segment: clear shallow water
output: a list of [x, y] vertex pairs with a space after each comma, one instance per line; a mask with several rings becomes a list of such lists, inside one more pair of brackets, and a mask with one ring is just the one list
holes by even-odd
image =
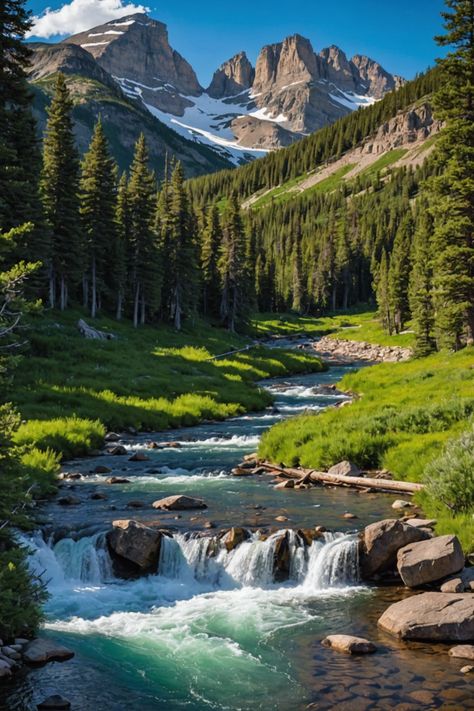
[[[151, 461], [134, 463], [126, 457], [106, 457], [72, 463], [69, 469], [86, 473], [101, 463], [132, 480], [129, 485], [106, 485], [104, 476], [90, 475], [70, 490], [84, 502], [78, 507], [65, 508], [53, 503], [44, 510], [47, 517], [69, 535], [50, 546], [38, 539], [30, 543], [35, 548], [34, 565], [47, 572], [51, 594], [47, 609], [46, 633], [74, 648], [77, 657], [62, 665], [54, 663], [31, 673], [9, 693], [2, 709], [32, 709], [47, 694], [59, 692], [71, 700], [76, 711], [138, 709], [148, 710], [263, 709], [287, 710], [311, 708], [385, 709], [408, 703], [404, 708], [444, 708], [443, 704], [460, 703], [459, 708], [473, 708], [467, 679], [458, 673], [461, 666], [429, 646], [418, 646], [416, 652], [380, 634], [375, 624], [394, 592], [369, 590], [357, 584], [355, 536], [345, 535], [371, 521], [391, 514], [392, 496], [362, 495], [347, 490], [275, 491], [269, 477], [233, 478], [228, 471], [248, 452], [254, 451], [261, 431], [286, 415], [334, 404], [339, 398], [319, 388], [341, 378], [341, 368], [326, 373], [271, 381], [265, 385], [276, 393], [278, 413], [268, 412], [128, 441], [129, 449], [141, 449], [147, 440], [182, 442], [180, 449], [146, 450]], [[163, 548], [159, 575], [132, 581], [115, 580], [101, 534], [113, 519], [123, 517], [157, 521], [175, 529], [174, 537]], [[288, 533], [291, 557], [290, 578], [285, 584], [274, 583], [271, 573], [275, 542], [280, 534], [275, 517], [283, 512], [289, 518], [288, 529], [322, 524], [338, 532], [304, 549], [293, 532]], [[278, 532], [263, 542], [257, 534], [230, 554], [220, 549], [211, 559], [206, 554], [207, 540], [185, 537], [182, 532], [202, 527], [204, 520], [212, 520], [217, 527], [230, 525], [263, 526]], [[327, 634], [337, 632], [365, 633], [382, 647], [376, 657], [354, 660], [322, 648], [319, 641]], [[204, 497], [210, 509], [201, 513], [164, 514], [149, 508], [153, 500], [176, 492]], [[424, 705], [410, 695], [422, 687], [432, 689], [433, 703]], [[144, 508], [130, 511], [126, 502], [139, 498]], [[90, 500], [91, 492], [106, 492], [107, 501]], [[355, 522], [341, 518], [348, 509], [359, 517]], [[447, 688], [458, 697], [442, 697]]]

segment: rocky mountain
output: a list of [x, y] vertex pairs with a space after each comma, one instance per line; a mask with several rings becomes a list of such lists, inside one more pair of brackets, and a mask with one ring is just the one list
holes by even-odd
[[97, 117], [101, 115], [112, 151], [121, 169], [128, 168], [132, 158], [135, 141], [141, 132], [145, 133], [150, 153], [150, 161], [159, 176], [162, 172], [166, 156], [181, 160], [189, 177], [199, 175], [232, 166], [227, 160], [208, 147], [179, 135], [150, 113], [144, 105], [126, 97], [117, 81], [100, 65], [88, 50], [74, 43], [49, 44], [43, 43], [32, 43], [33, 55], [29, 75], [34, 96], [34, 111], [41, 134], [46, 126], [47, 108], [54, 90], [54, 76], [60, 71], [67, 75], [68, 86], [74, 101], [73, 117], [77, 144], [82, 154], [87, 149]]
[[[296, 139], [332, 122], [361, 106], [369, 105], [400, 85], [403, 80], [388, 73], [374, 60], [359, 54], [349, 60], [342, 50], [334, 46], [315, 52], [310, 41], [298, 34], [288, 37], [281, 42], [263, 47], [254, 68], [244, 51], [235, 55], [217, 69], [208, 88], [201, 86], [191, 65], [170, 45], [166, 25], [143, 14], [134, 14], [104, 24], [68, 38], [60, 44], [64, 65], [79, 63], [79, 49], [89, 54], [97, 69], [88, 68], [88, 76], [95, 79], [99, 71], [105, 72], [108, 79], [96, 79], [109, 87], [109, 77], [126, 97], [183, 137], [212, 148], [224, 160], [238, 164], [277, 148], [288, 145]], [[44, 56], [37, 58], [31, 75], [38, 77], [50, 61]], [[66, 57], [67, 47], [77, 47], [78, 55]]]

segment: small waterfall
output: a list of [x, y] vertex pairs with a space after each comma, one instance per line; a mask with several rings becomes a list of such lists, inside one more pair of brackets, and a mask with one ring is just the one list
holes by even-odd
[[45, 580], [49, 581], [49, 587], [62, 587], [69, 581], [73, 581], [94, 584], [105, 583], [114, 579], [112, 563], [108, 553], [104, 534], [99, 533], [93, 536], [82, 538], [76, 541], [70, 538], [65, 538], [52, 545], [45, 542], [41, 536], [37, 535], [30, 539], [22, 537], [18, 540], [31, 551], [30, 566], [38, 573], [42, 573]]
[[357, 537], [352, 535], [335, 537], [327, 534], [324, 542], [314, 541], [309, 550], [307, 573], [303, 585], [308, 591], [321, 590], [328, 588], [347, 586], [358, 582], [358, 544]]

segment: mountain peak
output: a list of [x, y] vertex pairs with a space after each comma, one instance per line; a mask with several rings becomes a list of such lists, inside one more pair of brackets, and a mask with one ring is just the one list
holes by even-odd
[[245, 52], [242, 51], [223, 63], [214, 74], [211, 83], [206, 92], [213, 98], [222, 98], [235, 96], [251, 88], [255, 75], [255, 71]]
[[316, 57], [310, 41], [298, 33], [285, 38], [282, 42], [265, 46], [262, 50], [257, 60], [254, 87], [255, 92], [265, 91], [271, 85], [281, 85], [312, 80], [317, 73], [317, 66]]
[[147, 89], [156, 92], [165, 85], [175, 92], [185, 95], [197, 96], [202, 93], [202, 89], [192, 68], [181, 55], [170, 47], [167, 26], [143, 13], [135, 13], [112, 21], [67, 38], [64, 43], [77, 44], [88, 51], [107, 72], [118, 79], [128, 79], [141, 84]]

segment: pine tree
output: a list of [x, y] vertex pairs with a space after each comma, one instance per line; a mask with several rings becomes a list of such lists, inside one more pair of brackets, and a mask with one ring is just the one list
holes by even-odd
[[432, 222], [425, 202], [420, 207], [419, 217], [413, 243], [412, 258], [413, 265], [410, 280], [409, 296], [410, 300], [410, 307], [415, 335], [415, 351], [418, 356], [422, 357], [427, 355], [434, 350], [435, 345], [433, 336], [434, 318], [432, 291], [432, 251], [430, 238], [432, 231]]
[[292, 302], [291, 309], [298, 313], [303, 313], [303, 276], [302, 272], [303, 268], [302, 263], [302, 249], [301, 245], [302, 239], [301, 228], [298, 226], [296, 230], [293, 250], [292, 263]]
[[248, 305], [245, 254], [245, 240], [242, 220], [236, 194], [234, 193], [230, 198], [224, 219], [223, 236], [219, 266], [222, 287], [221, 308], [221, 317], [224, 324], [230, 331], [234, 332], [238, 326], [244, 323], [248, 316]]
[[222, 232], [218, 208], [215, 204], [210, 207], [205, 216], [205, 225], [202, 233], [201, 246], [201, 276], [203, 313], [206, 315], [211, 315], [215, 316], [219, 314], [220, 288], [220, 282], [218, 266], [220, 245], [222, 240]]
[[386, 250], [384, 249], [381, 257], [378, 277], [376, 289], [376, 296], [379, 313], [383, 326], [387, 330], [390, 335], [393, 333], [393, 321], [391, 309], [389, 282], [389, 262]]
[[413, 231], [413, 219], [410, 211], [402, 221], [397, 231], [390, 260], [389, 282], [390, 306], [391, 313], [393, 314], [393, 325], [396, 333], [400, 333], [403, 329], [405, 323], [409, 316], [409, 299], [408, 294], [410, 270], [411, 270], [410, 257], [411, 246]]
[[116, 163], [110, 155], [106, 138], [103, 129], [100, 117], [96, 124], [89, 148], [83, 159], [80, 186], [80, 203], [81, 223], [85, 253], [87, 284], [90, 278], [91, 305], [90, 309], [91, 317], [95, 317], [101, 305], [107, 283], [107, 273], [115, 268], [115, 264], [109, 260], [115, 251], [114, 243], [117, 239], [116, 224]]
[[[41, 167], [41, 157], [35, 122], [31, 110], [32, 97], [25, 74], [31, 51], [23, 39], [32, 24], [23, 0], [6, 0], [0, 4], [0, 230], [6, 231], [30, 222], [33, 226], [16, 240], [15, 252], [11, 256], [13, 260], [30, 259], [47, 261], [49, 250], [49, 235], [45, 225], [39, 193], [39, 179]], [[38, 271], [29, 284], [41, 276]]]
[[128, 193], [127, 176], [123, 173], [118, 184], [115, 221], [116, 221], [115, 237], [111, 259], [113, 267], [109, 272], [108, 281], [110, 292], [115, 295], [115, 315], [117, 320], [121, 320], [123, 314], [125, 297], [127, 282], [127, 266], [131, 241], [130, 216]]
[[432, 181], [432, 201], [434, 220], [433, 252], [435, 256], [433, 280], [435, 307], [435, 327], [438, 345], [458, 349], [466, 336], [471, 342], [474, 338], [474, 5], [473, 0], [445, 0], [448, 10], [444, 14], [446, 34], [436, 39], [439, 44], [450, 48], [445, 59], [438, 60], [444, 81], [434, 98], [438, 118], [447, 123], [437, 144], [437, 160], [443, 173]]
[[148, 152], [144, 135], [141, 134], [135, 146], [134, 156], [130, 171], [130, 178], [128, 188], [128, 200], [130, 239], [130, 279], [132, 291], [133, 311], [133, 323], [136, 328], [139, 323], [145, 324], [147, 312], [151, 317], [158, 310], [160, 301], [161, 279], [160, 258], [157, 237], [153, 228], [155, 212], [155, 181], [154, 174], [148, 169]]
[[49, 268], [49, 300], [52, 307], [56, 305], [56, 288], [59, 287], [59, 300], [61, 311], [67, 307], [70, 287], [78, 283], [82, 275], [82, 248], [80, 230], [78, 189], [79, 189], [79, 160], [77, 150], [75, 146], [71, 114], [73, 106], [66, 83], [64, 75], [59, 73], [56, 80], [55, 93], [48, 111], [48, 120], [44, 142], [43, 169], [41, 183], [42, 194], [46, 217], [52, 233], [52, 247]]
[[181, 164], [177, 163], [172, 173], [169, 189], [169, 219], [167, 229], [167, 243], [165, 247], [165, 251], [167, 262], [169, 316], [177, 330], [181, 330], [183, 318], [193, 315], [197, 309], [198, 291], [198, 249], [196, 237], [195, 220], [184, 185], [184, 172]]

